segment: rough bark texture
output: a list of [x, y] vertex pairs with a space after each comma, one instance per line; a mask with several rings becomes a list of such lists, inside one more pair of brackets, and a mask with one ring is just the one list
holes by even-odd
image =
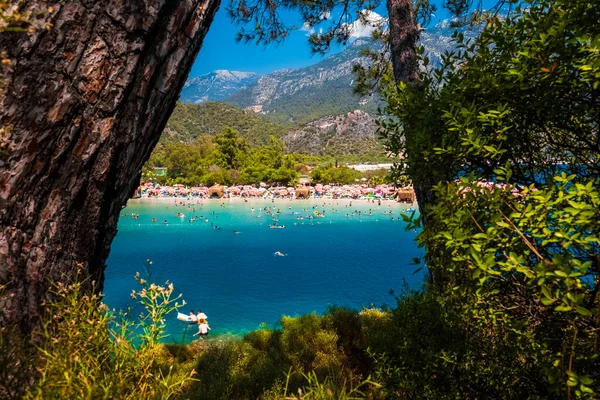
[[[402, 81], [417, 85], [419, 84], [418, 79], [419, 67], [416, 52], [416, 45], [419, 39], [420, 32], [420, 28], [414, 18], [413, 0], [387, 0], [387, 5], [389, 16], [390, 38], [392, 67], [396, 81]], [[435, 182], [431, 179], [417, 179], [413, 177], [415, 193], [424, 224], [426, 224], [427, 217], [424, 211], [427, 204], [430, 204], [433, 200], [433, 194], [431, 190]], [[407, 140], [410, 140], [410, 135], [407, 135]], [[410, 129], [410, 127], [405, 127], [405, 129]]]
[[416, 45], [419, 39], [420, 29], [414, 17], [413, 0], [387, 0], [387, 8], [389, 16], [390, 42], [392, 67], [396, 81], [415, 82], [418, 77], [419, 68], [416, 53]]
[[106, 259], [116, 230], [119, 213], [138, 184], [141, 167], [158, 140], [219, 5], [219, 0], [105, 0], [49, 1], [25, 1], [27, 7], [44, 10], [53, 5], [54, 11], [44, 16], [53, 27], [29, 35], [2, 34], [0, 46], [6, 48], [16, 64], [8, 86], [0, 101], [0, 123], [13, 126], [7, 136], [1, 138], [0, 159], [0, 285], [9, 285], [0, 296], [1, 324], [16, 320], [26, 332], [35, 324], [50, 281], [63, 281], [75, 271], [80, 262], [85, 274], [102, 286]]
[[[394, 77], [397, 82], [403, 81], [413, 85], [419, 85], [418, 77], [419, 71], [419, 66], [416, 53], [416, 47], [420, 34], [420, 28], [414, 16], [413, 0], [387, 0], [387, 7], [389, 15], [390, 39], [392, 68], [394, 73]], [[428, 204], [434, 203], [435, 198], [432, 188], [438, 181], [432, 177], [417, 177], [411, 176], [414, 186], [415, 194], [421, 217], [422, 226], [426, 227], [428, 219], [425, 210]], [[430, 268], [429, 273], [430, 282], [434, 283], [440, 280], [438, 271]], [[410, 126], [405, 125], [407, 147], [413, 147], [408, 141], [413, 140], [410, 134]], [[420, 155], [409, 155], [409, 158], [421, 159]]]

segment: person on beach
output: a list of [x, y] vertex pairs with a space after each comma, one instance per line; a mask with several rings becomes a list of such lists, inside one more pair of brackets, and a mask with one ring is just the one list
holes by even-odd
[[201, 336], [207, 336], [209, 332], [207, 331], [211, 330], [206, 319], [199, 319], [198, 321], [198, 325], [199, 329], [198, 331], [194, 336], [198, 335]]
[[199, 310], [197, 315], [197, 319], [198, 321], [202, 319], [203, 320], [207, 320], [208, 317], [207, 316], [204, 312], [201, 311], [203, 310]]
[[198, 323], [198, 319], [194, 311], [195, 310], [191, 310], [189, 314], [189, 325], [193, 325]]

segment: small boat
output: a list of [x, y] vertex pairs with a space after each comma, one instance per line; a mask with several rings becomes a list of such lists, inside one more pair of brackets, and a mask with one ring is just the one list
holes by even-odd
[[178, 312], [177, 317], [177, 319], [181, 321], [190, 322], [191, 320], [191, 316], [185, 314], [180, 312]]

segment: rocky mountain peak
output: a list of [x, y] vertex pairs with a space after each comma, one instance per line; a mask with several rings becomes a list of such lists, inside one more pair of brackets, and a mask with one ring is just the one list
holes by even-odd
[[201, 104], [207, 101], [220, 101], [230, 96], [240, 90], [254, 83], [259, 79], [260, 75], [253, 72], [249, 72], [222, 70], [216, 70], [212, 72], [195, 77], [189, 78], [186, 82], [180, 96], [180, 100], [187, 103]]
[[299, 129], [291, 131], [281, 137], [290, 152], [300, 152], [317, 155], [332, 154], [352, 154], [375, 153], [382, 150], [376, 134], [377, 128], [375, 119], [369, 114], [360, 110], [354, 110], [344, 114], [324, 117], [310, 123]]

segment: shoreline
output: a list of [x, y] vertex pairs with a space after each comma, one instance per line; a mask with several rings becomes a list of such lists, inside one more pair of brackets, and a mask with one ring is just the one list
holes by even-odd
[[213, 198], [222, 199], [242, 199], [246, 202], [251, 199], [276, 200], [312, 199], [343, 200], [368, 200], [380, 202], [384, 200], [395, 200], [401, 202], [415, 203], [416, 198], [413, 188], [409, 187], [398, 188], [393, 185], [387, 184], [372, 186], [365, 184], [343, 185], [326, 185], [318, 184], [314, 186], [305, 186], [299, 185], [295, 187], [274, 186], [268, 187], [263, 182], [259, 186], [245, 185], [232, 186], [214, 185], [210, 187], [203, 186], [189, 187], [179, 184], [171, 186], [163, 186], [147, 182], [138, 187], [133, 198], [153, 197], [157, 198], [178, 199], [190, 201]]
[[401, 204], [412, 204], [410, 203], [403, 203], [391, 198], [382, 199], [358, 198], [354, 199], [350, 198], [340, 198], [336, 199], [329, 197], [311, 197], [307, 199], [288, 198], [270, 197], [266, 198], [260, 197], [246, 197], [248, 198], [237, 196], [233, 197], [211, 198], [176, 196], [169, 197], [165, 196], [147, 196], [129, 198], [129, 201], [161, 201], [165, 202], [172, 201], [178, 202], [182, 201], [191, 202], [196, 202], [200, 201], [205, 202], [250, 202], [287, 202], [320, 201], [324, 201], [329, 202], [333, 201], [338, 202], [352, 202], [356, 201], [361, 202], [368, 201], [368, 202], [381, 200], [382, 204], [384, 202], [389, 203], [393, 202]]
[[127, 206], [135, 203], [144, 204], [170, 204], [183, 205], [232, 204], [240, 205], [243, 204], [307, 204], [349, 205], [353, 204], [360, 205], [373, 204], [377, 205], [379, 200], [381, 200], [381, 205], [388, 205], [386, 206], [396, 205], [402, 208], [418, 208], [417, 202], [401, 202], [394, 199], [374, 199], [364, 198], [352, 199], [346, 198], [336, 199], [324, 197], [323, 198], [313, 197], [307, 199], [285, 198], [258, 198], [254, 197], [244, 198], [239, 196], [228, 198], [210, 198], [188, 197], [142, 196], [135, 198], [130, 198], [127, 203]]

